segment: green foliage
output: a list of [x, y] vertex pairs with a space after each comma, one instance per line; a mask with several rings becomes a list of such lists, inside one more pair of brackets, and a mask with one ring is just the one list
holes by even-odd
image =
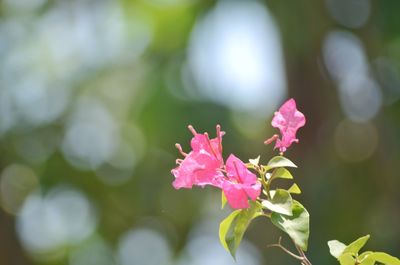
[[292, 210], [292, 216], [282, 214], [274, 212], [271, 215], [271, 220], [273, 224], [288, 234], [295, 243], [297, 245], [306, 252], [308, 246], [309, 230], [309, 214], [305, 208], [297, 201], [293, 199]]
[[366, 235], [358, 239], [350, 244], [344, 249], [343, 253], [358, 253], [360, 249], [364, 246], [369, 239], [370, 237], [370, 235]]
[[237, 210], [233, 212], [220, 223], [219, 232], [219, 238], [221, 243], [224, 248], [232, 254], [231, 248], [232, 249], [234, 248], [235, 234], [234, 232], [236, 225], [235, 221], [238, 214], [239, 215], [244, 210]]
[[257, 158], [253, 159], [249, 159], [250, 164], [256, 167], [258, 166], [260, 158], [260, 154]]
[[365, 251], [364, 253], [358, 254], [360, 250], [366, 243], [371, 236], [367, 235], [358, 239], [347, 246], [339, 241], [335, 240], [328, 241], [328, 245], [330, 250], [331, 255], [338, 259], [339, 263], [342, 265], [374, 265], [378, 262], [379, 264], [396, 265], [400, 265], [400, 260], [386, 253], [380, 252]]
[[356, 261], [354, 257], [354, 256], [349, 253], [345, 253], [345, 254], [340, 255], [338, 259], [340, 264], [343, 265], [355, 265]]
[[[296, 167], [296, 165], [288, 159], [282, 156], [275, 156], [269, 161], [267, 165], [259, 165], [260, 156], [255, 159], [250, 159], [247, 167], [257, 171], [259, 175], [259, 179], [263, 185], [262, 195], [263, 193], [267, 199], [259, 198], [254, 202], [250, 200], [250, 207], [246, 209], [237, 210], [233, 212], [225, 219], [221, 222], [220, 227], [219, 235], [221, 243], [228, 252], [234, 257], [246, 230], [252, 220], [260, 215], [264, 215], [270, 217], [273, 224], [287, 234], [292, 239], [296, 246], [306, 251], [308, 247], [309, 232], [309, 221], [310, 217], [308, 212], [302, 204], [292, 198], [291, 194], [301, 194], [299, 186], [294, 182], [288, 190], [279, 188], [271, 190], [271, 183], [276, 179], [294, 179], [293, 175], [284, 167]], [[359, 250], [369, 241], [370, 236], [368, 235], [360, 238], [348, 245], [336, 240], [329, 241], [328, 244], [331, 255], [337, 259], [341, 265], [374, 265], [377, 263], [391, 265], [400, 265], [399, 259], [382, 252], [375, 252], [367, 251], [358, 255]], [[222, 192], [222, 209], [227, 200]], [[264, 214], [264, 210], [272, 212]]]
[[336, 258], [339, 258], [343, 252], [346, 247], [346, 245], [341, 242], [337, 240], [330, 240], [332, 241], [328, 241], [329, 251], [330, 249], [330, 254]]
[[271, 176], [271, 180], [274, 179], [280, 178], [283, 179], [293, 179], [293, 178], [292, 174], [286, 169], [284, 168], [276, 168], [278, 169], [274, 170]]
[[257, 217], [263, 214], [262, 207], [260, 203], [250, 201], [250, 207], [246, 209], [237, 210], [233, 212], [225, 219], [221, 222], [219, 230], [219, 235], [220, 241], [224, 248], [234, 257], [237, 249], [240, 243], [247, 228], [252, 220]]
[[296, 194], [301, 194], [301, 191], [299, 187], [295, 182], [288, 190], [289, 193]]
[[400, 261], [399, 259], [388, 254], [383, 252], [373, 252], [371, 253], [365, 257], [361, 264], [366, 265], [374, 264], [377, 262], [390, 265], [400, 265]]
[[287, 215], [292, 216], [292, 207], [293, 201], [291, 196], [289, 192], [285, 190], [281, 189], [277, 189], [273, 194], [273, 195], [272, 199], [263, 200], [262, 203], [263, 207], [267, 208], [273, 212], [279, 213]]
[[276, 168], [291, 167], [297, 168], [297, 167], [293, 162], [286, 158], [282, 156], [275, 156], [269, 161], [267, 165], [263, 167], [265, 171]]
[[[309, 234], [309, 214], [302, 204], [292, 199], [291, 193], [296, 194], [302, 193], [300, 189], [295, 182], [288, 190], [279, 188], [275, 190], [270, 190], [271, 182], [276, 179], [294, 179], [293, 175], [284, 167], [297, 167], [292, 161], [282, 156], [275, 156], [269, 161], [267, 165], [259, 165], [259, 156], [255, 159], [250, 159], [247, 167], [257, 171], [263, 184], [263, 193], [267, 199], [258, 198], [257, 202], [251, 202], [251, 206], [249, 209], [237, 210], [231, 213], [226, 219], [221, 222], [219, 235], [221, 243], [224, 247], [227, 250], [234, 256], [245, 231], [251, 220], [260, 215], [264, 214], [263, 209], [272, 212], [265, 215], [270, 217], [273, 224], [288, 234], [297, 246], [303, 250], [307, 250]], [[222, 207], [226, 204], [226, 199], [222, 194]], [[270, 172], [266, 171], [273, 170]]]
[[360, 260], [363, 260], [369, 255], [373, 253], [372, 251], [366, 251], [364, 252], [358, 256], [359, 261]]

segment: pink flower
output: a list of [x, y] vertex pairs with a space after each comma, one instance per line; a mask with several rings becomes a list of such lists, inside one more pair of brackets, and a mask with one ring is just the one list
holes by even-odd
[[223, 179], [222, 186], [223, 191], [228, 202], [232, 208], [237, 209], [243, 209], [249, 207], [248, 198], [254, 200], [260, 195], [261, 189], [261, 185], [258, 181], [256, 175], [249, 171], [244, 163], [239, 159], [232, 154], [228, 158], [226, 164], [226, 168], [227, 178]]
[[175, 144], [180, 152], [185, 158], [183, 160], [179, 159], [177, 161], [178, 167], [171, 171], [175, 178], [173, 185], [175, 189], [186, 188], [192, 188], [193, 185], [205, 186], [206, 185], [220, 186], [221, 180], [224, 176], [221, 170], [223, 166], [222, 149], [222, 137], [225, 133], [220, 131], [220, 126], [216, 125], [217, 137], [213, 139], [209, 139], [208, 133], [200, 134], [197, 133], [192, 126], [187, 126], [194, 136], [191, 141], [192, 151], [188, 154], [184, 152], [179, 144]]
[[296, 109], [296, 103], [294, 99], [288, 99], [280, 108], [278, 112], [275, 112], [274, 117], [271, 123], [272, 126], [279, 129], [282, 136], [280, 140], [278, 135], [275, 135], [269, 139], [265, 141], [265, 144], [268, 144], [276, 140], [275, 148], [279, 148], [280, 152], [285, 152], [290, 145], [294, 142], [300, 141], [296, 137], [296, 133], [299, 128], [305, 125], [306, 120], [304, 114]]

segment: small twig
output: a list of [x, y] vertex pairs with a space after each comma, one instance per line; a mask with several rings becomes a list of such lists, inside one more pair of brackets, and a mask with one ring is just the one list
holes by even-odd
[[292, 257], [301, 261], [301, 265], [312, 265], [311, 263], [306, 256], [303, 250], [294, 242], [293, 242], [296, 248], [300, 255], [297, 255], [292, 252], [286, 248], [281, 244], [282, 237], [279, 237], [278, 243], [276, 244], [271, 244], [266, 247], [277, 247], [281, 249]]
[[271, 244], [266, 246], [269, 247], [277, 247], [281, 249], [288, 254], [294, 258], [302, 261], [302, 264], [304, 259], [304, 258], [293, 253], [282, 245], [281, 242], [282, 237], [280, 237], [278, 243], [276, 244]]
[[303, 261], [304, 265], [312, 265], [311, 263], [306, 256], [303, 250], [294, 242], [293, 242], [296, 248], [303, 259]]

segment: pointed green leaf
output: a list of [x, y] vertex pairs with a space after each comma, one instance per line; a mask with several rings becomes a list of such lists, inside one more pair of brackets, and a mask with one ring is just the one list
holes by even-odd
[[363, 253], [358, 256], [357, 259], [360, 265], [362, 264], [363, 265], [373, 265], [375, 264], [375, 260], [367, 257], [370, 257], [368, 256], [374, 253], [371, 251], [367, 251]]
[[297, 201], [293, 199], [292, 210], [293, 216], [285, 215], [273, 212], [271, 215], [271, 220], [273, 224], [288, 234], [296, 244], [300, 247], [305, 251], [307, 250], [309, 234], [309, 214], [305, 208]]
[[377, 262], [382, 263], [388, 265], [400, 265], [400, 261], [399, 259], [388, 254], [383, 252], [374, 252], [367, 256], [367, 258], [360, 264], [367, 264], [365, 265], [374, 264]]
[[343, 254], [338, 258], [340, 265], [356, 265], [356, 261], [354, 257], [349, 253], [345, 253]]
[[221, 193], [221, 208], [222, 210], [225, 206], [227, 202], [227, 199], [223, 191]]
[[328, 244], [329, 245], [331, 254], [336, 257], [339, 261], [341, 265], [352, 265], [356, 264], [365, 265], [375, 265], [376, 263], [390, 265], [400, 265], [400, 261], [399, 259], [388, 254], [383, 252], [375, 252], [367, 251], [359, 255], [358, 254], [361, 248], [365, 245], [368, 240], [370, 236], [367, 235], [358, 239], [347, 246], [340, 242], [336, 240], [329, 241]]
[[292, 198], [289, 192], [285, 190], [281, 189], [277, 189], [272, 196], [273, 196], [272, 199], [268, 200], [264, 200], [262, 203], [263, 207], [267, 208], [273, 212], [279, 213], [287, 215], [292, 216], [292, 205], [293, 203]]
[[362, 261], [367, 257], [369, 257], [367, 256], [373, 253], [372, 251], [366, 251], [364, 252], [358, 256], [358, 260], [361, 261]]
[[347, 246], [343, 251], [343, 253], [349, 253], [354, 254], [358, 253], [360, 249], [364, 246], [370, 237], [370, 235], [366, 235], [358, 239]]
[[237, 249], [239, 245], [248, 226], [253, 219], [263, 214], [261, 204], [257, 202], [250, 201], [250, 207], [246, 209], [238, 210], [233, 212], [225, 219], [221, 222], [219, 231], [219, 235], [220, 241], [224, 248], [234, 257]]
[[367, 259], [369, 258], [365, 259], [365, 260], [358, 263], [356, 264], [365, 265], [375, 265], [375, 260], [371, 259]]
[[282, 156], [276, 156], [272, 158], [264, 168], [267, 171], [274, 168], [287, 167], [297, 167], [293, 162], [286, 158]]
[[260, 156], [256, 157], [258, 158], [253, 159], [249, 159], [249, 163], [246, 163], [246, 167], [248, 168], [255, 169], [257, 169], [258, 171], [259, 165]]
[[276, 190], [270, 190], [269, 193], [271, 197], [274, 197]]
[[339, 241], [335, 240], [330, 240], [332, 241], [328, 241], [329, 250], [331, 255], [338, 259], [342, 254], [344, 250], [346, 247], [346, 245]]
[[271, 178], [274, 179], [278, 178], [285, 179], [293, 179], [293, 177], [291, 173], [287, 169], [283, 168], [279, 168], [275, 170], [274, 171], [272, 174]]
[[299, 187], [295, 182], [288, 190], [289, 193], [296, 194], [301, 194], [301, 191]]
[[260, 154], [257, 158], [253, 159], [249, 159], [250, 164], [255, 165], [253, 166], [258, 166], [260, 158]]
[[237, 210], [235, 211], [234, 211], [226, 218], [220, 223], [219, 231], [219, 235], [220, 241], [223, 247], [228, 251], [230, 251], [231, 246], [228, 245], [232, 245], [233, 237], [231, 234], [233, 233], [232, 231], [234, 227], [234, 220], [236, 219], [237, 215], [241, 213], [243, 211], [241, 210]]

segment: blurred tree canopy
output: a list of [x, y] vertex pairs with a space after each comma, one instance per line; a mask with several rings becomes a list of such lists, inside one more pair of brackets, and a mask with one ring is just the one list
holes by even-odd
[[[399, 1], [343, 0], [308, 1], [170, 0], [2, 0], [0, 7], [0, 264], [116, 264], [120, 265], [175, 264], [235, 264], [218, 243], [218, 223], [225, 214], [219, 210], [220, 194], [211, 188], [175, 191], [171, 185], [173, 177], [170, 173], [178, 154], [173, 145], [179, 141], [187, 151], [191, 134], [186, 129], [188, 124], [214, 135], [215, 124], [220, 123], [224, 131], [224, 154], [235, 152], [244, 160], [261, 154], [261, 160], [267, 160], [274, 152], [271, 147], [261, 143], [275, 132], [270, 123], [273, 112], [286, 98], [293, 97], [307, 118], [307, 125], [299, 131], [300, 142], [286, 154], [300, 167], [294, 172], [304, 193], [301, 197], [311, 216], [310, 259], [316, 264], [336, 264], [329, 254], [326, 242], [334, 238], [346, 242], [365, 234], [372, 234], [370, 248], [385, 251], [394, 255], [400, 255], [400, 213], [399, 209], [400, 165], [400, 38]], [[264, 247], [280, 234], [258, 219], [251, 227], [238, 254], [238, 264], [297, 264], [283, 254]]]

